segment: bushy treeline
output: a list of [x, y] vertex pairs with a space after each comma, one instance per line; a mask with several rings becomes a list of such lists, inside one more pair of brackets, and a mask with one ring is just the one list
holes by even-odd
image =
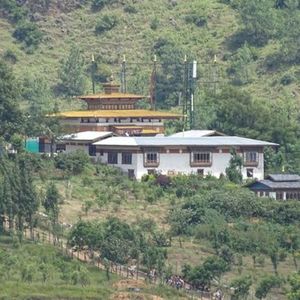
[[87, 249], [99, 254], [102, 263], [111, 262], [119, 264], [140, 264], [145, 266], [148, 273], [153, 269], [157, 269], [161, 276], [165, 266], [165, 260], [167, 256], [167, 252], [164, 248], [166, 242], [161, 242], [163, 238], [154, 232], [148, 231], [144, 232], [140, 227], [131, 226], [115, 218], [111, 218], [104, 222], [97, 222], [79, 221], [72, 229], [69, 236], [69, 244], [78, 250]]

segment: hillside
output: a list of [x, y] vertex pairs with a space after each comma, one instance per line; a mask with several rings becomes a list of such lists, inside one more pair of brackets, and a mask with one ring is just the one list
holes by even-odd
[[[90, 78], [88, 68], [93, 53], [101, 66], [102, 72], [107, 75], [112, 71], [117, 79], [119, 75], [121, 62], [124, 54], [128, 63], [127, 77], [129, 90], [149, 95], [149, 83], [152, 65], [148, 65], [154, 54], [158, 54], [158, 63], [178, 63], [187, 53], [189, 60], [198, 60], [200, 67], [198, 85], [201, 92], [214, 84], [203, 84], [212, 80], [220, 81], [216, 87], [220, 87], [232, 81], [230, 70], [240, 63], [245, 65], [241, 71], [249, 74], [250, 79], [239, 87], [259, 98], [266, 98], [271, 101], [281, 98], [293, 97], [299, 101], [300, 97], [299, 66], [288, 64], [277, 65], [271, 69], [266, 66], [280, 47], [277, 39], [270, 39], [266, 45], [252, 48], [254, 58], [247, 61], [238, 61], [241, 54], [235, 55], [244, 44], [238, 37], [243, 25], [236, 10], [229, 5], [221, 3], [226, 1], [171, 0], [136, 1], [128, 0], [110, 2], [101, 9], [91, 8], [91, 1], [33, 1], [27, 0], [24, 5], [30, 10], [29, 17], [35, 23], [43, 34], [42, 42], [35, 51], [30, 51], [21, 43], [16, 42], [12, 35], [16, 25], [3, 16], [0, 20], [1, 53], [5, 56], [9, 50], [16, 58], [14, 69], [19, 79], [23, 79], [27, 77], [44, 78], [53, 90], [58, 81], [58, 71], [61, 65], [61, 60], [66, 58], [73, 44], [80, 48], [85, 59], [85, 65], [87, 84], [85, 88], [86, 92], [91, 92]], [[116, 20], [111, 29], [95, 34], [95, 27], [104, 15]], [[173, 47], [168, 58], [160, 57], [160, 43], [167, 42]], [[214, 55], [217, 55], [217, 76], [213, 76], [214, 72], [212, 65]], [[178, 68], [170, 71], [179, 72]], [[51, 100], [56, 96], [52, 95]]]

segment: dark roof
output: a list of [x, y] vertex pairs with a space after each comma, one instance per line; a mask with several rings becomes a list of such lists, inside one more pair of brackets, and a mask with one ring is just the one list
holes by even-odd
[[300, 181], [284, 181], [286, 182], [280, 181], [273, 181], [266, 179], [268, 180], [264, 180], [258, 181], [253, 183], [248, 186], [251, 190], [270, 190], [289, 189], [299, 189], [300, 191]]
[[275, 182], [287, 182], [300, 181], [300, 176], [295, 174], [269, 174], [267, 178]]

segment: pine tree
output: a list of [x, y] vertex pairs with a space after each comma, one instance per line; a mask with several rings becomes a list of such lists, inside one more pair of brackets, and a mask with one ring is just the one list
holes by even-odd
[[19, 161], [20, 176], [21, 190], [21, 203], [22, 201], [24, 211], [23, 212], [26, 222], [28, 222], [30, 229], [32, 239], [33, 238], [34, 216], [38, 208], [38, 200], [37, 195], [35, 189], [33, 185], [33, 180], [30, 168], [28, 166], [25, 159]]
[[22, 127], [23, 117], [19, 109], [16, 104], [16, 99], [18, 99], [19, 95], [18, 85], [16, 83], [11, 70], [1, 59], [0, 62], [0, 136], [3, 136], [7, 141], [13, 133], [21, 132]]
[[60, 195], [58, 190], [55, 184], [53, 182], [47, 187], [45, 199], [43, 205], [49, 217], [52, 227], [53, 232], [54, 234], [58, 233], [56, 231], [58, 223], [59, 211], [59, 203]]
[[73, 46], [67, 59], [62, 62], [62, 66], [59, 75], [61, 82], [61, 88], [62, 92], [69, 96], [79, 95], [83, 93], [85, 87], [84, 66], [84, 62], [79, 49]]

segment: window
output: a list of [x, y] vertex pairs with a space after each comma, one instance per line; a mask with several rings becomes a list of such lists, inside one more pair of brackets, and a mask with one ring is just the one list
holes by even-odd
[[197, 169], [197, 174], [202, 177], [204, 176], [204, 169]]
[[135, 177], [135, 173], [134, 169], [128, 169], [128, 176], [130, 179], [134, 179]]
[[253, 169], [246, 169], [247, 174], [247, 178], [253, 178]]
[[132, 163], [132, 153], [122, 153], [122, 164], [124, 164], [131, 165]]
[[89, 145], [89, 155], [92, 156], [96, 156], [96, 146], [94, 145]]
[[262, 191], [260, 191], [260, 197], [263, 197], [264, 196], [264, 192]]
[[299, 193], [295, 192], [286, 192], [286, 199], [289, 200], [298, 200], [300, 199], [299, 196], [300, 196]]
[[246, 164], [257, 164], [258, 162], [258, 152], [254, 151], [248, 151], [250, 152], [245, 152], [245, 154], [244, 159]]
[[276, 200], [283, 200], [283, 192], [276, 192]]
[[116, 152], [108, 152], [108, 164], [118, 164], [118, 153]]
[[158, 162], [158, 153], [156, 152], [150, 152], [146, 153], [146, 163], [149, 164], [157, 164]]
[[192, 155], [192, 162], [195, 164], [210, 164], [211, 162], [211, 153], [209, 152], [193, 152]]
[[270, 196], [270, 193], [269, 192], [265, 192], [265, 196], [268, 197]]

